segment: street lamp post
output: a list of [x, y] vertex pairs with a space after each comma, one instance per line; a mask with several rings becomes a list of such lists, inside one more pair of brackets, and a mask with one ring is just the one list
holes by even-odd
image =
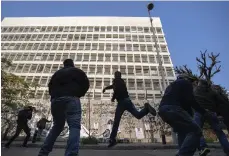
[[[152, 19], [150, 11], [153, 10], [154, 6], [154, 4], [153, 3], [149, 3], [147, 6], [148, 11], [148, 15], [150, 20], [151, 27], [153, 35], [153, 41], [154, 41], [157, 54], [157, 61], [159, 65], [158, 67], [159, 69], [160, 75], [162, 78], [162, 85], [163, 83], [162, 87], [160, 87], [161, 96], [163, 96], [164, 92], [166, 88], [166, 84], [165, 77], [164, 68], [163, 68], [161, 59], [160, 55], [159, 51], [160, 52], [158, 43], [157, 42], [157, 38], [154, 28], [153, 21], [153, 17]], [[176, 143], [177, 142], [176, 135], [173, 131], [172, 134], [173, 143]]]
[[91, 136], [91, 122], [90, 119], [91, 121], [90, 113], [91, 115], [90, 111], [91, 107], [90, 109], [90, 93], [92, 92], [89, 92], [88, 95], [88, 102], [89, 116], [89, 139]]

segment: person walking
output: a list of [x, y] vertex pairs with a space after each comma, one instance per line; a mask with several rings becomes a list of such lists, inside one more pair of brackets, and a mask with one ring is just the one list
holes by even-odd
[[[229, 156], [229, 143], [225, 134], [220, 126], [220, 123], [218, 119], [216, 111], [219, 106], [220, 101], [222, 101], [221, 97], [214, 91], [212, 89], [210, 84], [205, 80], [199, 80], [198, 86], [195, 89], [194, 93], [196, 101], [197, 101], [202, 108], [209, 110], [211, 116], [207, 121], [206, 119], [203, 115], [198, 112], [195, 112], [194, 119], [195, 117], [195, 121], [202, 129], [205, 122], [206, 121], [210, 124], [211, 128], [215, 133], [223, 149], [227, 156]], [[210, 152], [203, 135], [200, 140], [200, 147], [198, 148], [200, 152], [199, 156], [205, 156]]]
[[32, 113], [34, 109], [34, 107], [30, 106], [26, 106], [28, 107], [24, 107], [24, 109], [20, 110], [17, 116], [18, 116], [17, 123], [16, 131], [14, 135], [11, 138], [5, 145], [5, 148], [9, 148], [11, 143], [17, 138], [22, 130], [26, 133], [26, 136], [23, 143], [22, 147], [27, 147], [27, 143], [29, 139], [31, 134], [30, 135], [30, 130], [31, 130], [28, 125], [28, 120], [31, 120], [32, 116]]
[[53, 126], [45, 140], [39, 152], [38, 156], [48, 156], [51, 151], [56, 140], [58, 136], [59, 136], [65, 125], [65, 121], [67, 121], [69, 128], [69, 135], [67, 143], [66, 151], [65, 152], [65, 156], [77, 156], [79, 151], [80, 132], [81, 126], [81, 112], [82, 114], [81, 107], [80, 98], [85, 95], [89, 88], [89, 82], [88, 78], [85, 73], [85, 72], [79, 69], [74, 66], [73, 60], [67, 58], [63, 63], [64, 67], [56, 72], [55, 72], [50, 81], [48, 85], [49, 93], [51, 97], [51, 113], [53, 117]]
[[145, 103], [144, 107], [142, 110], [138, 111], [130, 99], [128, 93], [126, 85], [124, 81], [121, 76], [121, 72], [117, 71], [114, 73], [114, 77], [113, 84], [109, 86], [108, 86], [103, 89], [103, 93], [105, 93], [105, 91], [109, 89], [113, 89], [113, 95], [111, 101], [114, 102], [115, 100], [116, 99], [118, 103], [116, 109], [115, 114], [114, 121], [108, 147], [112, 147], [116, 145], [117, 143], [116, 138], [118, 129], [122, 115], [124, 112], [126, 110], [132, 114], [135, 118], [140, 119], [146, 115], [150, 112], [152, 115], [156, 116], [156, 111], [149, 103]]
[[199, 145], [199, 141], [202, 134], [201, 128], [198, 125], [193, 119], [193, 108], [198, 112], [204, 116], [208, 117], [209, 115], [207, 111], [201, 107], [199, 105], [195, 100], [193, 93], [193, 88], [196, 84], [197, 80], [194, 76], [190, 76], [185, 74], [180, 74], [178, 78], [167, 87], [160, 103], [159, 107], [159, 111], [158, 113], [162, 120], [170, 125], [178, 135], [178, 146], [179, 150], [176, 156], [193, 156], [196, 150]]

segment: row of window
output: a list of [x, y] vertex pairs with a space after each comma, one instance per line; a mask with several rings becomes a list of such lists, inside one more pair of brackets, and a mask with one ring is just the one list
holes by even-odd
[[[30, 26], [25, 26], [23, 27], [2, 27], [1, 30], [2, 33], [7, 32], [7, 33], [9, 32], [13, 33], [18, 32], [117, 32], [122, 33], [126, 32], [139, 33], [151, 33], [153, 29], [150, 27], [123, 26], [64, 26], [34, 26], [28, 27]], [[158, 33], [162, 33], [162, 29], [160, 27], [156, 27], [155, 29], [154, 27], [154, 31]]]
[[[152, 52], [152, 51], [156, 52], [156, 46], [151, 44], [136, 44], [110, 43], [64, 43], [2, 43], [1, 45], [1, 49], [4, 50], [50, 50], [79, 50], [98, 51], [147, 51]], [[158, 49], [159, 47], [160, 52], [167, 52], [167, 48], [166, 45], [159, 45]]]
[[[157, 62], [157, 58], [153, 55], [141, 54], [115, 54], [107, 53], [109, 54], [99, 53], [51, 53], [2, 53], [2, 57], [6, 58], [13, 61], [63, 61], [68, 58], [70, 58], [74, 61], [79, 62], [83, 61], [84, 62], [89, 62], [87, 61], [93, 62], [97, 62], [95, 61], [102, 62], [128, 62], [147, 63], [155, 63]], [[171, 63], [170, 59], [168, 55], [164, 55], [160, 58], [162, 58], [162, 62], [165, 64], [169, 64]]]
[[[159, 94], [148, 94], [150, 93], [145, 94], [141, 93], [129, 93], [129, 95], [132, 100], [137, 100], [135, 99], [141, 100], [145, 100], [147, 96], [148, 101], [149, 99], [154, 99], [154, 95], [156, 99], [161, 99], [161, 95]], [[89, 97], [91, 100], [95, 99], [93, 100], [109, 99], [111, 98], [112, 94], [108, 93], [104, 93], [104, 94], [100, 92], [91, 92], [89, 96]], [[50, 99], [50, 98], [49, 94], [47, 90], [38, 90], [35, 95], [35, 97], [33, 96], [35, 92], [33, 91], [31, 91], [31, 97], [29, 98], [42, 99], [46, 99], [46, 100]], [[85, 99], [89, 98], [85, 96], [84, 99]]]
[[[115, 65], [92, 65], [84, 64], [79, 67], [80, 68], [85, 72], [88, 74], [92, 75], [96, 74], [101, 75], [112, 75], [115, 71], [119, 71], [124, 75], [131, 75], [146, 76], [150, 76], [150, 75], [154, 76], [158, 76], [158, 72], [157, 67], [153, 66], [131, 66], [119, 65], [121, 66]], [[57, 71], [59, 69], [63, 67], [63, 65], [61, 64], [25, 64], [21, 63], [23, 64], [13, 64], [12, 66], [5, 68], [5, 70], [16, 73], [53, 73]], [[173, 71], [171, 67], [166, 67], [165, 70], [165, 75], [168, 76], [173, 77], [174, 75]], [[76, 65], [77, 67], [79, 66], [77, 65]]]
[[11, 34], [6, 35], [6, 34], [1, 36], [2, 41], [120, 41], [125, 42], [123, 41], [136, 42], [153, 42], [156, 40], [157, 42], [164, 43], [165, 41], [164, 37], [161, 35], [155, 38], [151, 35], [141, 35], [121, 34]]

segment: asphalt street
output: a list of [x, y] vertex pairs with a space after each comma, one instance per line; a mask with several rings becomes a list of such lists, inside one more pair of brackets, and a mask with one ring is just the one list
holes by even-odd
[[[176, 152], [176, 150], [170, 150], [163, 149], [159, 150], [80, 150], [80, 152], [79, 156], [175, 156]], [[38, 154], [39, 149], [37, 148], [26, 148], [16, 147], [12, 147], [8, 149], [2, 148], [1, 152], [2, 156], [37, 156]], [[49, 156], [64, 156], [64, 149], [53, 149]], [[211, 156], [224, 156], [224, 154], [222, 150], [220, 149], [211, 149], [211, 154], [208, 155]], [[198, 156], [198, 153], [196, 152], [195, 156]]]

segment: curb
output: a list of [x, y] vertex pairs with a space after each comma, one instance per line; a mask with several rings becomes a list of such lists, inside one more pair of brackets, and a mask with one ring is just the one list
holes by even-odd
[[[177, 145], [167, 144], [169, 145], [165, 145], [157, 144], [159, 145], [151, 144], [140, 145], [138, 144], [117, 144], [115, 147], [111, 148], [107, 148], [107, 145], [105, 144], [101, 145], [99, 144], [97, 145], [80, 145], [80, 149], [87, 150], [154, 150], [159, 149], [157, 150], [164, 149], [177, 149]], [[28, 144], [28, 147], [31, 148], [40, 148], [42, 144], [41, 141], [40, 143], [30, 144]], [[220, 144], [208, 144], [209, 148], [221, 149], [221, 148]], [[54, 145], [54, 148], [63, 149], [66, 147], [66, 144], [58, 144], [58, 143]], [[22, 143], [23, 142], [17, 142], [19, 143], [14, 143], [10, 146], [13, 147], [21, 147]], [[2, 148], [4, 145], [4, 143], [2, 143]]]

